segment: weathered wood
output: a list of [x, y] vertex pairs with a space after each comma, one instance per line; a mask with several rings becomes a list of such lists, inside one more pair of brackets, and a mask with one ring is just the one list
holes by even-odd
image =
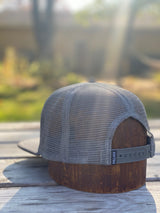
[[[41, 158], [40, 158], [32, 157], [34, 158], [14, 159], [0, 160], [0, 187], [9, 186], [21, 186], [44, 185], [42, 186], [51, 185], [58, 185], [49, 177], [47, 165], [48, 167], [48, 162]], [[155, 181], [159, 180], [160, 182], [160, 167], [159, 163], [160, 161], [160, 156], [156, 156], [156, 157], [152, 159], [151, 158], [152, 162], [148, 163], [147, 170], [147, 181]]]
[[[145, 184], [146, 176], [146, 160], [143, 161], [121, 164], [107, 166], [101, 165], [96, 165], [84, 164], [86, 165], [78, 164], [71, 164], [63, 163], [59, 162], [49, 161], [49, 172], [51, 176], [58, 184], [70, 187], [76, 189], [89, 192], [106, 193], [111, 193], [124, 192], [136, 189]], [[146, 145], [147, 134], [145, 129], [139, 122], [132, 118], [128, 118], [119, 125], [114, 135], [112, 143], [112, 149], [122, 148], [126, 148], [134, 146], [141, 146]]]
[[160, 126], [158, 130], [158, 128], [155, 128], [151, 129], [151, 131], [154, 136], [155, 140], [160, 140]]
[[33, 138], [35, 138], [39, 136], [39, 130], [27, 130], [23, 131], [0, 131], [0, 142], [3, 141], [1, 142], [7, 141], [11, 142], [11, 141], [15, 142], [15, 141], [19, 142], [17, 141]]
[[36, 187], [14, 188], [0, 189], [0, 213], [19, 212], [31, 212], [48, 213], [53, 212], [57, 213], [68, 212], [68, 213], [73, 212], [83, 213], [96, 212], [108, 212], [121, 213], [119, 212], [128, 213], [143, 213], [141, 212], [150, 213], [156, 213], [160, 212], [160, 207], [159, 203], [160, 197], [160, 183], [147, 183], [146, 187], [144, 186], [138, 189], [130, 192], [118, 194], [103, 194], [87, 193], [74, 190], [62, 186], [52, 187]]
[[[5, 186], [26, 186], [31, 185], [29, 186], [36, 185], [45, 185], [43, 186], [50, 185], [58, 185], [49, 177], [47, 165], [48, 167], [48, 162], [41, 158], [34, 157], [32, 158], [12, 159], [1, 159], [0, 162], [0, 187]], [[160, 154], [152, 159], [150, 159], [147, 165], [147, 181], [160, 181], [160, 163], [159, 165], [160, 159]]]
[[25, 152], [17, 147], [17, 143], [22, 140], [38, 137], [39, 135], [39, 130], [34, 130], [36, 131], [30, 130], [24, 130], [22, 131], [0, 131], [0, 159], [9, 158], [20, 157], [24, 158], [25, 157], [32, 157], [34, 156], [30, 154], [26, 152]]
[[25, 152], [17, 147], [17, 142], [13, 143], [14, 142], [2, 143], [0, 141], [0, 159], [12, 159], [16, 158], [14, 159], [19, 158], [32, 157], [34, 156], [29, 153]]
[[160, 119], [149, 119], [148, 122], [151, 129], [155, 128], [159, 128], [160, 126]]
[[22, 130], [39, 130], [40, 126], [40, 122], [3, 122], [5, 123], [1, 122], [0, 125], [0, 131], [14, 131], [12, 130], [16, 131], [19, 130], [17, 131]]
[[48, 171], [48, 162], [42, 158], [38, 158], [34, 157], [36, 158], [25, 159], [5, 160], [0, 160], [0, 187], [22, 186], [43, 185], [43, 186], [50, 185], [57, 185], [51, 177], [49, 176]]

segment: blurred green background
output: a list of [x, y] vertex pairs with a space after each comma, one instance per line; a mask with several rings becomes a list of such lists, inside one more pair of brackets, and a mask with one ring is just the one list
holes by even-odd
[[[61, 0], [36, 0], [32, 1], [28, 0], [12, 0], [14, 1], [1, 0], [0, 3], [0, 121], [28, 121], [39, 120], [42, 108], [45, 101], [54, 90], [64, 86], [79, 82], [94, 80], [112, 83], [116, 84], [135, 93], [141, 99], [145, 106], [148, 118], [160, 118], [160, 2], [157, 0], [152, 1], [146, 0], [116, 0], [112, 1], [108, 0], [93, 0], [87, 1], [83, 6], [78, 6], [78, 0], [73, 1]], [[77, 7], [71, 7], [74, 5], [77, 1]]]

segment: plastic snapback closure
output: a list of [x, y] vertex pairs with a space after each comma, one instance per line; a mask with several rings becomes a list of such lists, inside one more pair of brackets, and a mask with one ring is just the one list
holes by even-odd
[[155, 147], [154, 140], [153, 136], [147, 136], [147, 144], [143, 146], [135, 147], [126, 148], [122, 149], [112, 149], [112, 165], [124, 163], [134, 162], [139, 161], [145, 160], [145, 159], [153, 157], [155, 153]]

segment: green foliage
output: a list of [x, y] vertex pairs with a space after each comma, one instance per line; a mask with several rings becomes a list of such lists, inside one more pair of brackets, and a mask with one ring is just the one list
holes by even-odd
[[64, 67], [62, 62], [52, 61], [46, 60], [42, 60], [44, 61], [39, 61], [38, 69], [36, 73], [36, 76], [39, 80], [41, 86], [47, 86], [47, 87], [55, 89], [60, 87], [61, 85], [61, 79], [67, 72], [67, 71]]
[[21, 121], [26, 120], [30, 121], [35, 120], [39, 120], [41, 112], [43, 105], [50, 94], [56, 89], [60, 87], [65, 86], [69, 84], [77, 83], [85, 79], [80, 76], [74, 73], [68, 72], [65, 68], [63, 61], [60, 57], [53, 61], [46, 60], [29, 62], [28, 59], [18, 55], [14, 48], [7, 48], [4, 59], [0, 64], [0, 77], [1, 75], [0, 84], [0, 121]]
[[[4, 59], [0, 64], [0, 110], [0, 121], [21, 121], [26, 120], [30, 121], [35, 120], [39, 120], [41, 112], [43, 105], [48, 97], [55, 89], [68, 85], [85, 81], [85, 77], [67, 70], [61, 57], [55, 57], [54, 61], [45, 60], [39, 61], [30, 61], [23, 57], [18, 55], [15, 50], [11, 48], [12, 49], [7, 50]], [[160, 87], [157, 86], [160, 84], [160, 74], [157, 70], [153, 75], [151, 80], [155, 82], [154, 93], [150, 90], [151, 86], [148, 90], [137, 89], [135, 92], [143, 101], [145, 105], [148, 117], [160, 117], [159, 109], [160, 103]], [[137, 84], [137, 80], [131, 79], [132, 80], [127, 79], [128, 85], [131, 90], [136, 88], [143, 88], [141, 80], [139, 80], [139, 84]], [[149, 82], [145, 82], [144, 88], [147, 85], [147, 89]]]
[[152, 78], [153, 78], [155, 82], [159, 84], [159, 88], [160, 86], [160, 71], [155, 71], [154, 73], [153, 71]]
[[78, 83], [79, 83], [85, 80], [85, 78], [80, 75], [76, 74], [72, 72], [68, 73], [67, 72], [66, 77], [65, 75], [62, 79], [62, 84], [67, 85]]
[[9, 87], [18, 88], [22, 89], [23, 88], [31, 88], [36, 86], [37, 84], [38, 86], [38, 82], [36, 78], [33, 78], [33, 74], [31, 74], [35, 71], [34, 63], [35, 62], [31, 62], [31, 64], [28, 59], [22, 56], [19, 56], [13, 47], [8, 47], [7, 49], [6, 47], [5, 55], [3, 60], [0, 64], [1, 64], [0, 69], [0, 76], [1, 76], [0, 80], [0, 84], [3, 84]]
[[[64, 60], [60, 57], [56, 56], [54, 60], [49, 60], [31, 61], [31, 62], [26, 58], [20, 55], [18, 55], [14, 48], [10, 47], [6, 49], [6, 51], [5, 56], [3, 62], [0, 63], [0, 77], [1, 75], [0, 83], [5, 86], [3, 87], [7, 92], [7, 87], [11, 87], [14, 89], [10, 92], [17, 90], [16, 89], [22, 90], [27, 89], [32, 89], [38, 87], [44, 87], [52, 88], [53, 90], [66, 85], [76, 82], [76, 83], [81, 81], [82, 77], [73, 73], [70, 73], [66, 68], [64, 64]], [[1, 88], [0, 91], [1, 93]]]
[[[0, 121], [21, 121], [25, 120], [29, 121], [35, 120], [39, 120], [40, 118], [41, 111], [44, 103], [46, 99], [49, 95], [51, 92], [50, 90], [46, 90], [46, 89], [34, 91], [33, 90], [20, 92], [22, 91], [16, 91], [16, 93], [11, 96], [11, 91], [9, 91], [13, 88], [7, 88], [6, 93], [6, 97], [4, 98], [2, 98], [2, 92], [0, 95], [0, 109], [1, 107], [0, 114]], [[5, 91], [5, 88], [2, 90]], [[8, 97], [7, 96], [9, 94], [10, 94]]]
[[157, 100], [142, 99], [144, 105], [146, 110], [147, 116], [149, 118], [160, 118], [160, 109], [159, 111], [160, 107], [160, 99], [159, 101]]

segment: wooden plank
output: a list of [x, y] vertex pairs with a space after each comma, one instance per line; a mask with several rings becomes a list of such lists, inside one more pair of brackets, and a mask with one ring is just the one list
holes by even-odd
[[[0, 186], [9, 186], [40, 185], [55, 185], [55, 182], [49, 177], [47, 165], [48, 167], [48, 165], [47, 161], [41, 158], [33, 157], [35, 158], [13, 159], [1, 159], [0, 162]], [[155, 181], [159, 180], [160, 182], [160, 163], [159, 165], [160, 160], [160, 156], [157, 156], [152, 159], [148, 160], [147, 171], [147, 181]]]
[[154, 157], [147, 160], [147, 171], [146, 173], [147, 181], [153, 180], [157, 181], [156, 180], [160, 181], [160, 155], [158, 155], [154, 156]]
[[39, 137], [39, 130], [32, 130], [34, 131], [28, 130], [29, 131], [25, 130], [23, 131], [1, 131], [0, 134], [0, 142], [9, 142], [13, 141], [13, 142], [17, 141], [17, 142], [21, 140], [30, 139], [30, 138]]
[[36, 158], [24, 159], [20, 159], [0, 160], [0, 187], [17, 186], [21, 186], [44, 185], [42, 186], [49, 185], [57, 185], [49, 176], [48, 172], [47, 161], [41, 158], [40, 158], [34, 157]]
[[15, 130], [13, 131], [18, 130], [36, 130], [40, 128], [40, 122], [1, 122], [0, 125], [0, 131], [11, 131]]
[[26, 152], [23, 150], [19, 148], [18, 149], [17, 142], [0, 142], [0, 159], [11, 159], [16, 158], [14, 159], [19, 158], [24, 158], [28, 157], [28, 158], [33, 157], [35, 156], [31, 154], [27, 152]]
[[24, 158], [25, 157], [32, 157], [34, 156], [30, 154], [26, 152], [25, 152], [17, 147], [17, 143], [20, 141], [33, 138], [39, 137], [39, 130], [34, 131], [28, 130], [30, 131], [4, 131], [0, 132], [0, 159], [8, 158], [12, 158], [16, 157], [20, 158], [20, 157]]
[[13, 143], [14, 142], [8, 143], [3, 143], [3, 145], [0, 141], [0, 159], [11, 159], [22, 158], [29, 157], [27, 158], [33, 157], [35, 156], [31, 154], [22, 150], [17, 147], [17, 142]]
[[159, 129], [155, 128], [157, 129], [151, 129], [151, 131], [155, 139], [156, 140], [160, 140], [160, 127]]
[[160, 119], [149, 119], [148, 122], [151, 129], [154, 128], [159, 128], [160, 126]]
[[160, 204], [159, 206], [160, 198], [160, 183], [148, 183], [147, 186], [144, 186], [137, 190], [129, 192], [118, 194], [103, 194], [87, 193], [74, 190], [64, 187], [60, 186], [40, 187], [25, 187], [0, 189], [0, 213], [9, 212], [43, 212], [48, 213], [53, 212], [57, 213], [63, 212], [67, 212], [71, 213], [76, 212], [80, 213], [95, 212], [120, 213], [118, 212], [129, 213], [142, 213], [142, 211], [146, 213], [156, 213], [160, 212]]

